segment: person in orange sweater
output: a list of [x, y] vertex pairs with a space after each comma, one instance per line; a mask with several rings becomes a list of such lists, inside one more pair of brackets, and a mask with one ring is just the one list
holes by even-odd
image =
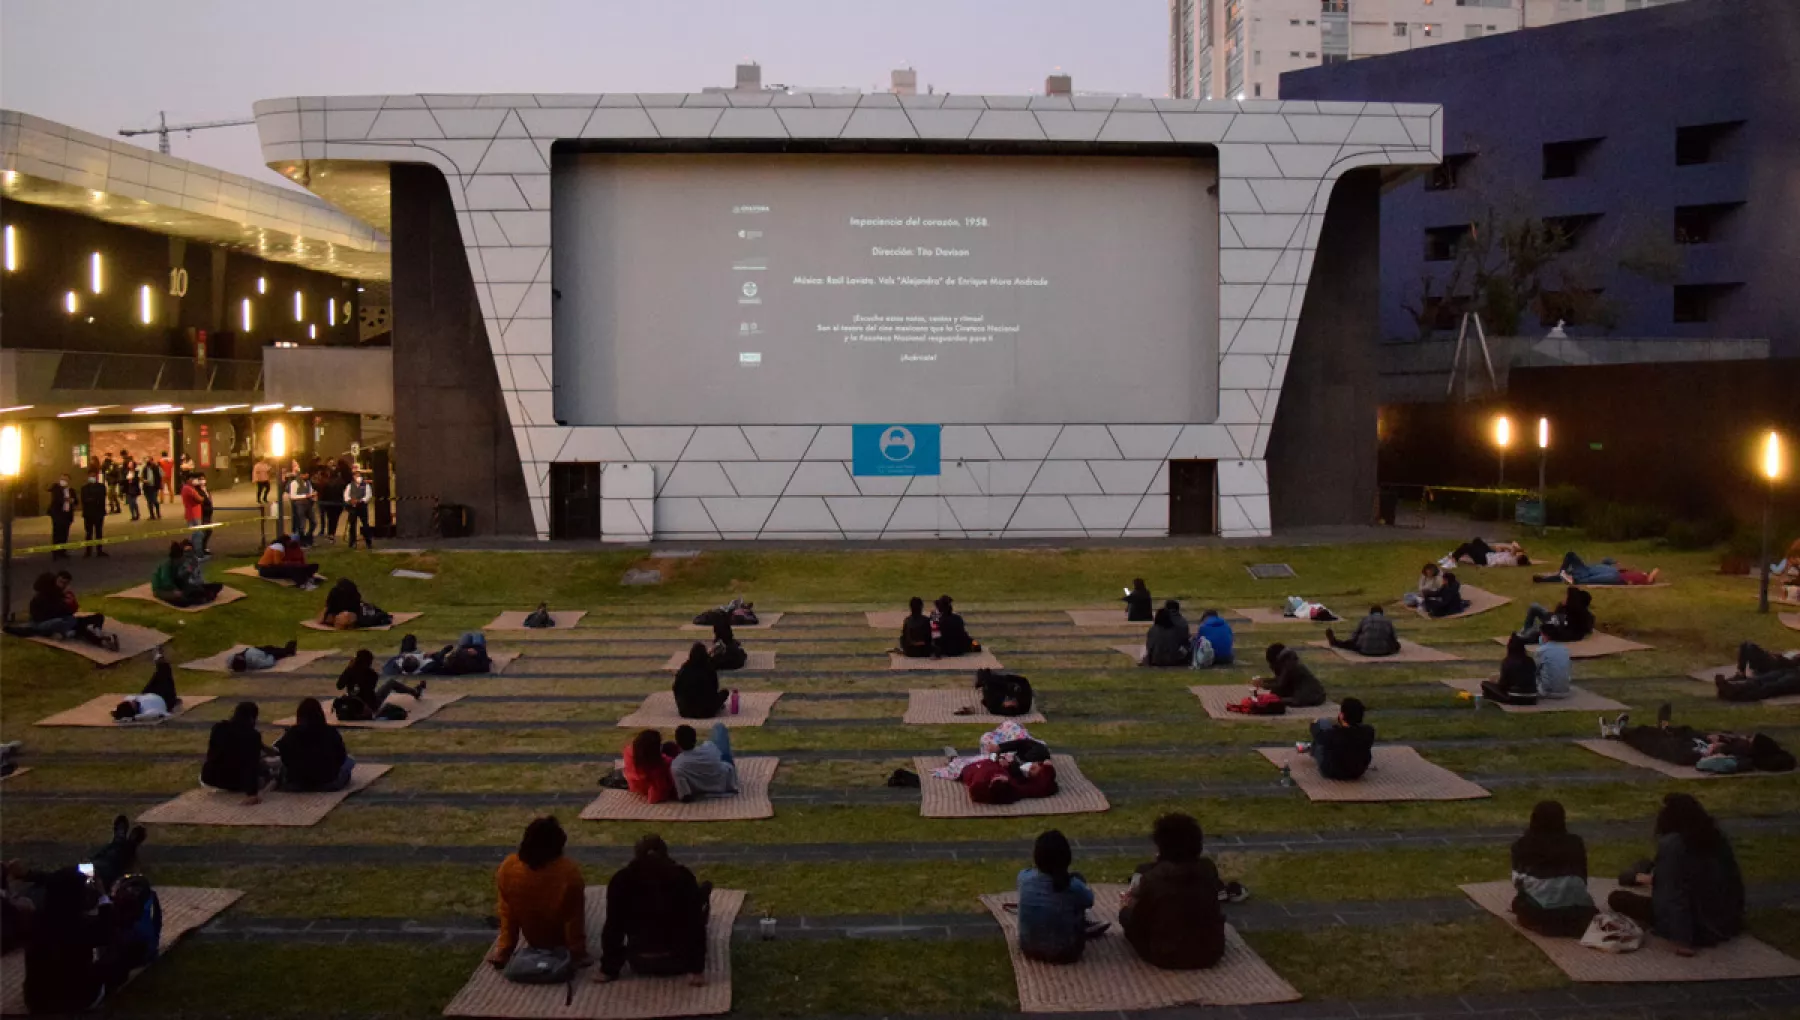
[[579, 967], [589, 962], [588, 939], [585, 924], [584, 880], [578, 865], [563, 854], [568, 837], [554, 816], [534, 819], [525, 830], [517, 852], [507, 857], [496, 872], [500, 937], [486, 960], [497, 968], [504, 968], [522, 941], [536, 950], [567, 949], [573, 964]]
[[292, 581], [300, 590], [313, 590], [319, 583], [316, 577], [318, 566], [306, 563], [303, 549], [299, 539], [289, 535], [283, 535], [266, 548], [256, 564], [258, 573], [262, 578]]
[[675, 800], [676, 792], [670, 765], [673, 755], [666, 753], [658, 730], [647, 729], [640, 732], [624, 750], [624, 770], [628, 791], [645, 797], [648, 803], [655, 804]]

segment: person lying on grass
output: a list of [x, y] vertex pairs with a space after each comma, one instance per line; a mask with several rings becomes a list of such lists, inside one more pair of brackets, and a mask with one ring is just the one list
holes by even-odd
[[973, 803], [1005, 805], [1021, 800], [1054, 796], [1058, 791], [1055, 765], [1051, 762], [1047, 745], [1031, 736], [1027, 728], [1015, 720], [1009, 719], [981, 736], [978, 755], [957, 756], [953, 747], [945, 747], [947, 763], [931, 773], [936, 778], [963, 782]]
[[1655, 726], [1631, 725], [1629, 713], [1620, 713], [1612, 723], [1600, 718], [1600, 730], [1602, 739], [1617, 739], [1643, 754], [1668, 763], [1709, 773], [1732, 774], [1754, 771], [1785, 772], [1795, 769], [1795, 757], [1779, 745], [1774, 738], [1762, 733], [1704, 732], [1692, 727], [1672, 725], [1672, 705], [1664, 702], [1659, 708]]
[[1586, 564], [1574, 551], [1566, 552], [1557, 572], [1533, 576], [1533, 581], [1541, 583], [1563, 582], [1571, 585], [1592, 586], [1656, 585], [1660, 576], [1660, 569], [1653, 569], [1647, 573], [1618, 565], [1613, 558], [1608, 557], [1593, 565]]
[[124, 699], [111, 712], [112, 717], [116, 722], [152, 721], [165, 718], [181, 704], [176, 689], [173, 670], [162, 647], [154, 652], [153, 676], [138, 695]]
[[1770, 698], [1800, 694], [1800, 650], [1791, 650], [1781, 655], [1772, 654], [1754, 643], [1747, 641], [1740, 645], [1736, 673], [1729, 677], [1719, 673], [1713, 678], [1718, 699], [1730, 701], [1758, 701]]

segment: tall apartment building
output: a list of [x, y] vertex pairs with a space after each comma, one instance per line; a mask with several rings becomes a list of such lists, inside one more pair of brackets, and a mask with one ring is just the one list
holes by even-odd
[[1170, 95], [1181, 98], [1220, 99], [1277, 99], [1279, 76], [1284, 72], [1500, 33], [1673, 3], [1679, 0], [1170, 0]]

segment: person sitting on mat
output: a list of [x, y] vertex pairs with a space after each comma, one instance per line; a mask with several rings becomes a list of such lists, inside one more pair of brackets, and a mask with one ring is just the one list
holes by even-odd
[[1594, 632], [1596, 621], [1591, 609], [1592, 593], [1571, 586], [1567, 591], [1564, 599], [1552, 612], [1535, 603], [1529, 607], [1519, 634], [1529, 643], [1535, 641], [1540, 633], [1549, 633], [1556, 641], [1569, 642], [1580, 641]]
[[1487, 567], [1501, 567], [1531, 564], [1524, 546], [1517, 542], [1498, 542], [1490, 544], [1477, 537], [1453, 550], [1448, 558], [1452, 561]]
[[318, 566], [306, 563], [303, 545], [296, 536], [280, 536], [263, 551], [256, 565], [257, 574], [263, 578], [292, 581], [301, 590], [313, 590], [319, 584], [315, 577]]
[[522, 626], [528, 629], [542, 629], [553, 628], [557, 626], [554, 616], [548, 609], [547, 602], [540, 602], [536, 608], [523, 619]]
[[738, 793], [738, 776], [727, 727], [722, 723], [713, 723], [709, 741], [697, 742], [697, 733], [691, 726], [683, 725], [676, 728], [675, 741], [678, 752], [669, 766], [678, 800], [689, 802], [703, 796], [720, 796]]
[[1034, 698], [1032, 685], [1026, 677], [986, 668], [977, 670], [974, 686], [978, 692], [981, 705], [990, 714], [1009, 717], [1030, 714]]
[[1566, 553], [1557, 572], [1533, 576], [1533, 581], [1543, 583], [1564, 583], [1583, 586], [1620, 586], [1657, 584], [1661, 569], [1654, 569], [1647, 573], [1629, 568], [1619, 567], [1613, 558], [1608, 557], [1593, 565], [1585, 564], [1575, 552], [1571, 551]]
[[1324, 704], [1327, 699], [1325, 688], [1315, 675], [1301, 662], [1298, 650], [1274, 642], [1266, 651], [1265, 657], [1275, 672], [1273, 677], [1255, 679], [1252, 683], [1281, 698], [1288, 708], [1315, 707]]
[[1373, 605], [1346, 641], [1338, 639], [1331, 628], [1325, 629], [1325, 638], [1331, 647], [1353, 651], [1365, 657], [1384, 657], [1396, 654], [1400, 651], [1400, 643], [1393, 625], [1379, 605]]
[[1356, 780], [1364, 775], [1372, 762], [1372, 751], [1376, 737], [1374, 727], [1364, 724], [1365, 707], [1359, 699], [1348, 696], [1341, 704], [1336, 720], [1315, 719], [1310, 722], [1311, 741], [1306, 750], [1316, 763], [1322, 777], [1335, 780]]
[[1145, 653], [1139, 664], [1148, 667], [1186, 667], [1191, 663], [1192, 649], [1191, 636], [1186, 627], [1176, 627], [1167, 608], [1159, 608], [1154, 615], [1154, 622], [1147, 632], [1145, 640]]
[[958, 657], [982, 650], [980, 644], [971, 637], [961, 615], [954, 612], [952, 598], [946, 594], [934, 602], [935, 611], [930, 618], [933, 630], [932, 648], [934, 657]]
[[1151, 837], [1158, 853], [1154, 862], [1138, 866], [1123, 898], [1119, 917], [1124, 936], [1140, 959], [1158, 968], [1177, 970], [1208, 968], [1218, 963], [1225, 949], [1225, 918], [1219, 903], [1228, 894], [1213, 862], [1204, 856], [1204, 837], [1200, 824], [1187, 813], [1170, 813], [1156, 819]]
[[690, 986], [704, 986], [712, 882], [698, 882], [690, 869], [673, 861], [664, 839], [652, 833], [637, 840], [632, 861], [613, 875], [607, 884], [607, 905], [602, 934], [602, 958], [593, 981], [603, 983], [618, 979], [627, 965], [638, 976], [685, 976]]
[[1418, 608], [1426, 596], [1438, 590], [1442, 583], [1443, 569], [1436, 563], [1428, 563], [1423, 566], [1414, 591], [1405, 593], [1402, 597], [1403, 603], [1409, 607]]
[[927, 658], [933, 656], [933, 646], [934, 628], [931, 620], [923, 614], [923, 599], [915, 596], [909, 602], [909, 614], [903, 622], [899, 643], [894, 651], [908, 658]]
[[1659, 707], [1656, 726], [1630, 725], [1628, 713], [1621, 713], [1612, 723], [1600, 719], [1600, 732], [1603, 739], [1618, 739], [1644, 755], [1676, 765], [1710, 773], [1731, 774], [1754, 771], [1787, 772], [1796, 768], [1795, 757], [1769, 736], [1761, 733], [1705, 732], [1692, 727], [1672, 725], [1672, 704], [1664, 703]]
[[388, 706], [387, 701], [392, 694], [405, 694], [415, 699], [423, 699], [428, 683], [422, 679], [415, 687], [409, 687], [397, 679], [382, 679], [373, 666], [373, 653], [367, 649], [360, 649], [337, 680], [336, 689], [344, 694], [334, 700], [334, 710], [340, 721], [357, 721], [373, 719], [396, 710], [400, 712], [399, 718], [405, 718], [405, 710], [397, 706]]
[[1052, 964], [1072, 964], [1080, 960], [1087, 941], [1104, 933], [1110, 924], [1089, 922], [1086, 912], [1094, 906], [1094, 895], [1080, 874], [1072, 872], [1072, 848], [1067, 838], [1057, 829], [1041, 832], [1033, 847], [1033, 867], [1021, 870], [1017, 877], [1017, 917], [1020, 951], [1029, 959]]
[[665, 745], [658, 730], [646, 729], [639, 732], [625, 748], [623, 756], [624, 766], [623, 770], [629, 791], [644, 797], [649, 804], [657, 804], [676, 799], [676, 792], [670, 763], [679, 752], [674, 745]]
[[1621, 887], [1650, 887], [1649, 896], [1623, 888], [1611, 892], [1607, 907], [1639, 923], [1650, 932], [1673, 943], [1677, 956], [1692, 957], [1698, 949], [1717, 945], [1738, 936], [1744, 929], [1745, 887], [1731, 843], [1702, 805], [1688, 793], [1667, 793], [1655, 824], [1656, 851], [1654, 861], [1641, 861], [1620, 876]]
[[158, 564], [152, 575], [151, 582], [152, 593], [159, 600], [177, 608], [207, 604], [215, 601], [224, 585], [204, 581], [201, 565], [189, 541], [170, 542], [168, 558]]
[[564, 854], [568, 836], [553, 815], [534, 819], [526, 828], [516, 852], [506, 857], [496, 872], [495, 881], [498, 899], [499, 937], [485, 960], [497, 969], [505, 969], [522, 942], [537, 954], [566, 952], [569, 966], [581, 966], [588, 962], [588, 939], [585, 921], [585, 883], [579, 866]]
[[227, 664], [229, 671], [236, 673], [258, 671], [270, 669], [279, 661], [294, 656], [297, 651], [297, 642], [291, 640], [283, 646], [266, 645], [245, 647], [229, 657]]
[[1572, 656], [1567, 646], [1556, 640], [1549, 633], [1539, 633], [1536, 660], [1536, 695], [1538, 699], [1560, 699], [1572, 696]]
[[696, 641], [691, 647], [687, 658], [679, 668], [672, 686], [672, 691], [679, 715], [684, 718], [705, 719], [717, 716], [729, 701], [729, 691], [721, 689], [718, 675], [705, 644]]
[[1453, 571], [1444, 571], [1441, 575], [1439, 588], [1422, 597], [1419, 607], [1430, 618], [1442, 618], [1454, 616], [1469, 608], [1470, 602], [1463, 596], [1461, 583]]
[[1198, 641], [1203, 638], [1211, 647], [1213, 656], [1212, 665], [1216, 667], [1233, 665], [1235, 640], [1232, 628], [1216, 609], [1207, 609], [1202, 614], [1197, 628], [1195, 646], [1198, 647]]
[[1512, 880], [1516, 893], [1510, 907], [1521, 927], [1547, 937], [1581, 938], [1597, 911], [1588, 889], [1587, 853], [1582, 838], [1567, 831], [1564, 806], [1558, 801], [1546, 800], [1534, 806], [1526, 832], [1512, 844], [1510, 853]]
[[278, 755], [264, 744], [257, 729], [258, 705], [247, 701], [238, 704], [230, 718], [214, 724], [210, 731], [208, 748], [201, 775], [202, 785], [218, 790], [245, 794], [245, 806], [260, 804], [262, 790], [274, 776], [274, 771], [268, 760]]
[[38, 1015], [72, 1015], [96, 1009], [129, 978], [129, 970], [108, 951], [114, 939], [115, 921], [112, 904], [104, 902], [96, 883], [72, 866], [41, 875], [41, 896], [30, 913], [31, 925], [23, 955], [22, 1000], [28, 1012]]
[[729, 671], [741, 669], [746, 665], [748, 654], [740, 642], [736, 640], [731, 625], [727, 622], [716, 622], [712, 625], [714, 638], [708, 657], [716, 671]]
[[1483, 680], [1479, 687], [1484, 697], [1497, 703], [1515, 705], [1536, 705], [1538, 697], [1538, 665], [1528, 653], [1525, 640], [1518, 633], [1509, 637], [1497, 680]]
[[106, 618], [101, 614], [78, 614], [79, 606], [65, 571], [60, 574], [47, 572], [40, 574], [33, 584], [34, 593], [28, 606], [29, 624], [7, 624], [4, 632], [17, 637], [44, 637], [66, 639], [72, 636], [99, 646], [117, 651], [117, 636], [102, 633]]
[[1128, 622], [1149, 622], [1153, 617], [1151, 594], [1143, 578], [1135, 578], [1132, 586], [1121, 599], [1126, 605]]
[[1782, 655], [1773, 655], [1752, 642], [1746, 641], [1740, 645], [1736, 672], [1733, 676], [1715, 675], [1714, 682], [1718, 699], [1730, 701], [1759, 701], [1774, 697], [1800, 694], [1800, 651], [1790, 651]]
[[355, 765], [337, 729], [329, 724], [321, 704], [316, 698], [308, 697], [299, 701], [294, 723], [273, 745], [280, 758], [276, 789], [288, 792], [338, 792], [349, 785]]

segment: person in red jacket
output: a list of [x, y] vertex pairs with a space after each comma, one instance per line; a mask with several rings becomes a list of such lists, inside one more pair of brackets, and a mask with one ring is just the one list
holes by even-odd
[[648, 803], [655, 804], [676, 800], [676, 791], [670, 766], [672, 756], [665, 753], [660, 734], [657, 730], [647, 729], [640, 732], [624, 750], [624, 772], [630, 792], [644, 796]]

